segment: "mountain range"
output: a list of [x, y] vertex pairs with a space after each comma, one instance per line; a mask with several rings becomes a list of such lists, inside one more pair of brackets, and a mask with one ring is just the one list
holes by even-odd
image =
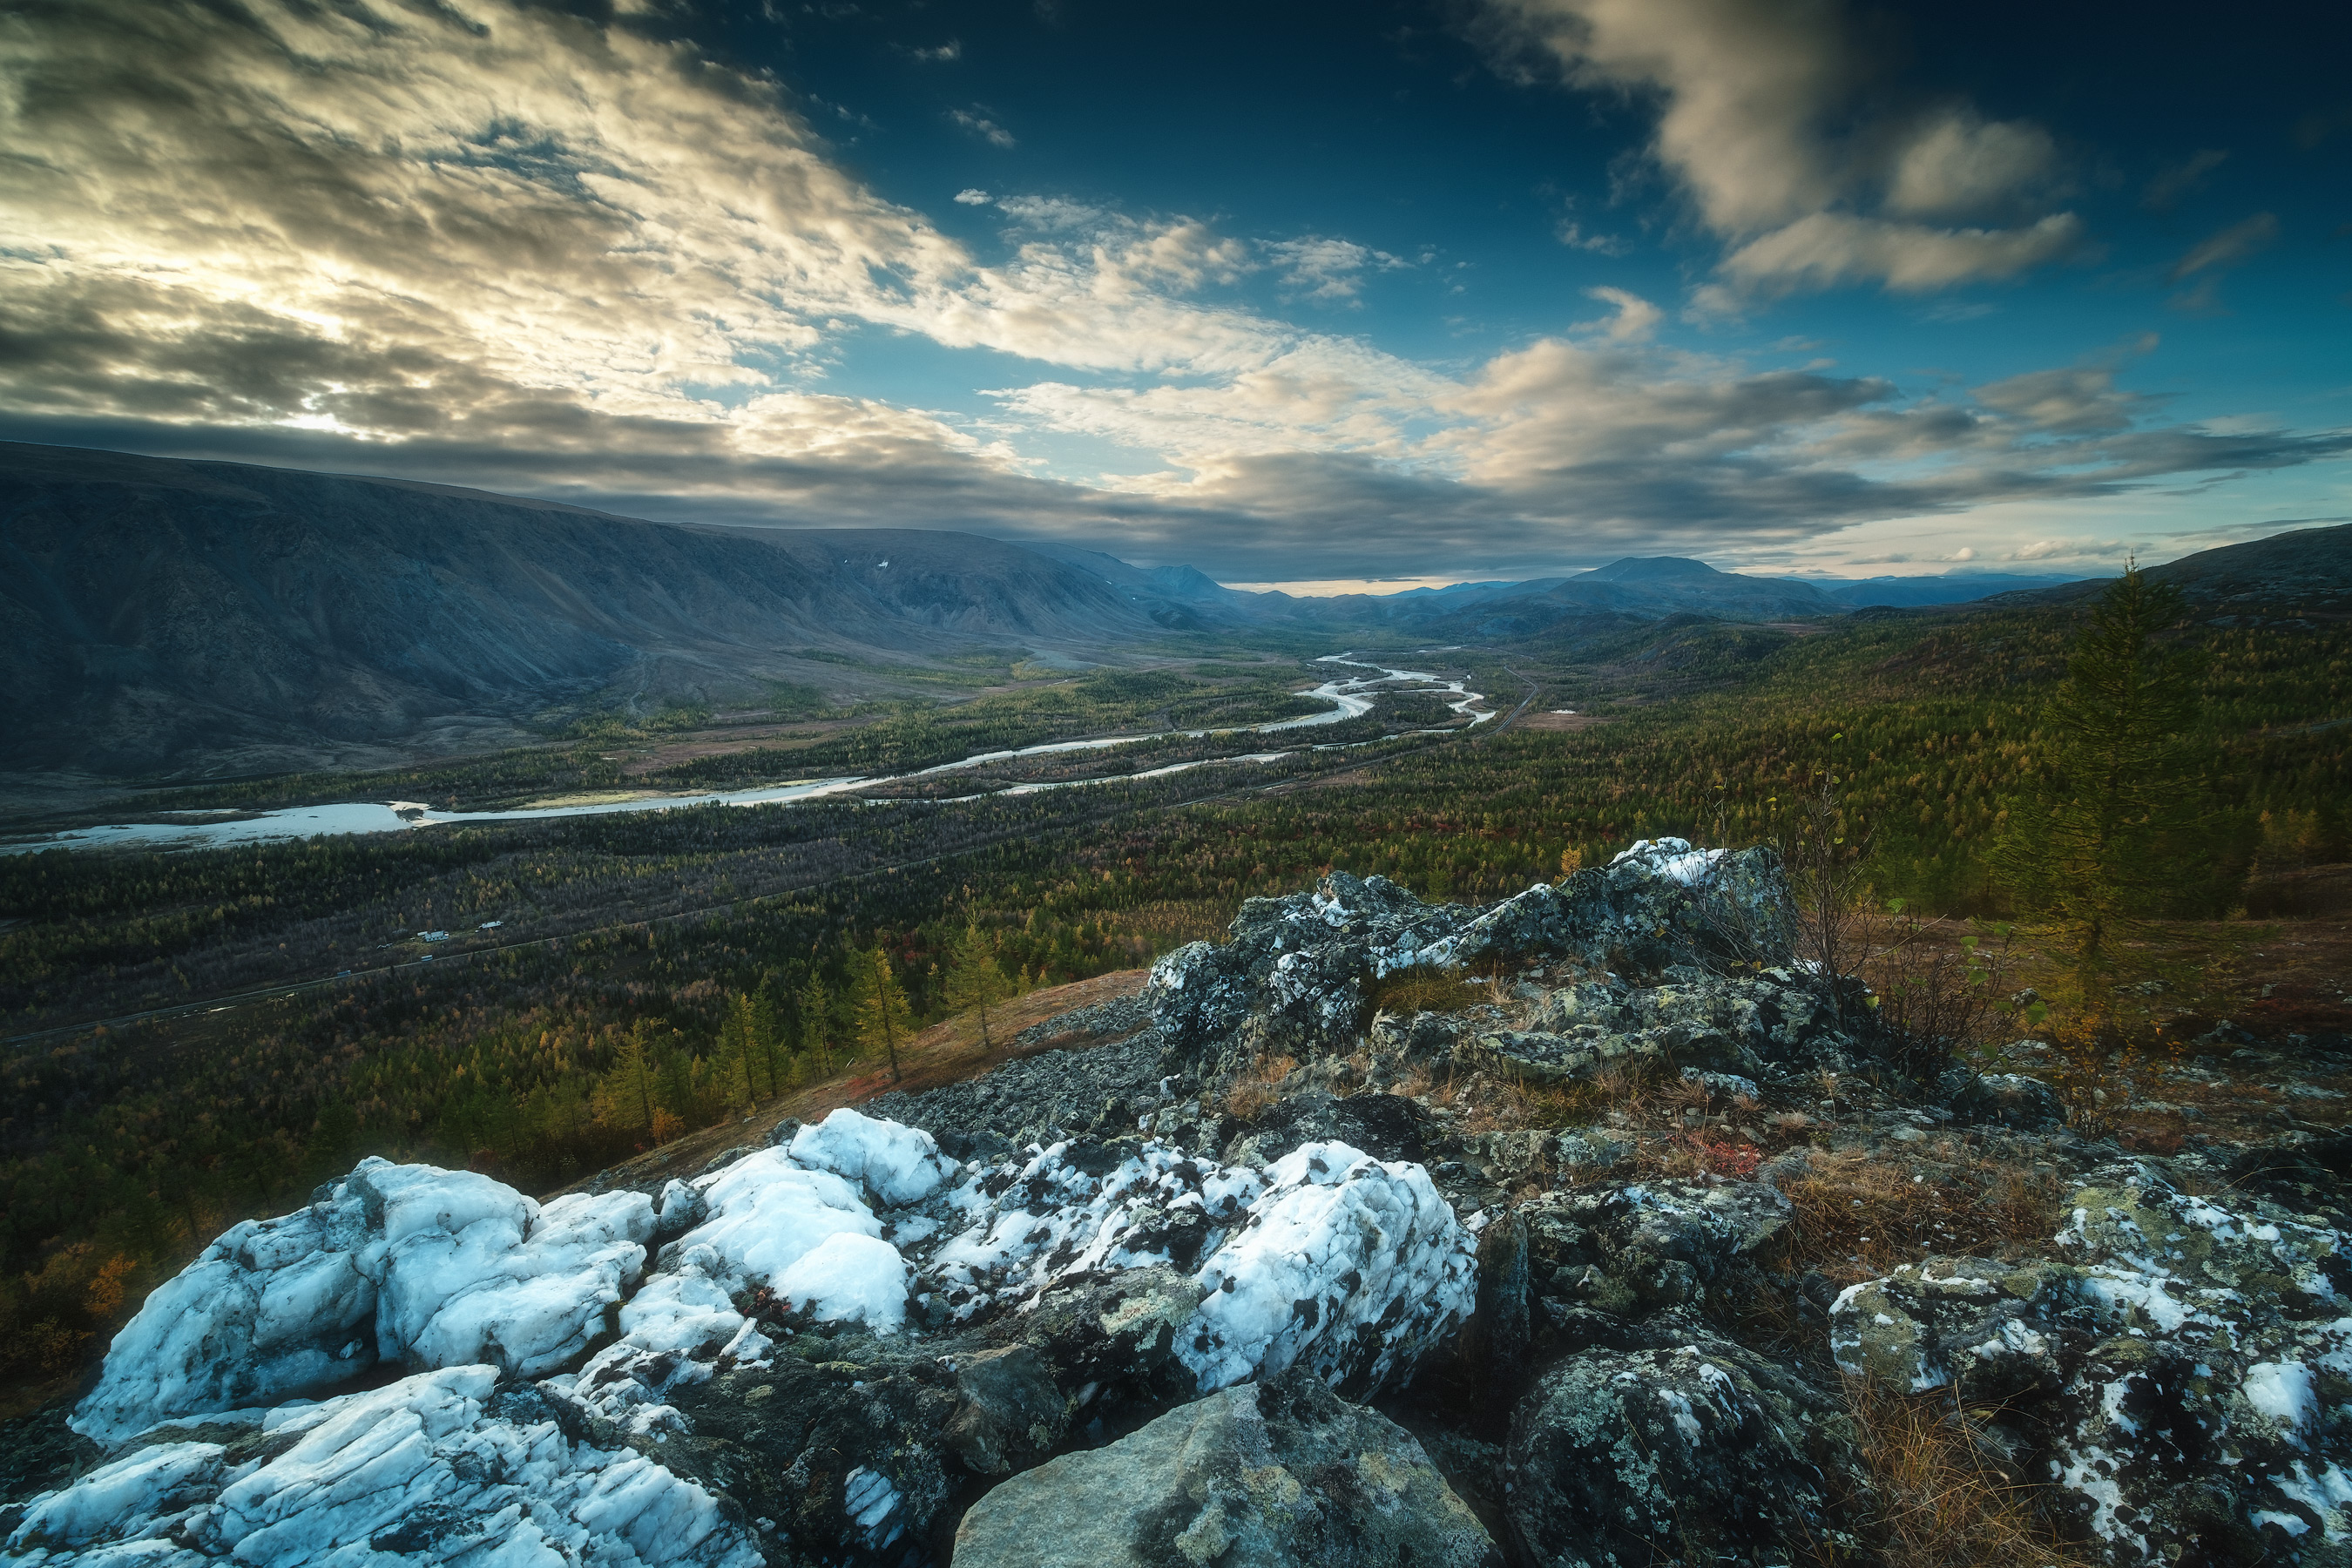
[[[1198, 655], [1205, 634], [1284, 629], [1348, 637], [1389, 632], [1432, 639], [1510, 639], [1689, 614], [1738, 622], [1818, 619], [1868, 606], [2070, 599], [2098, 584], [1986, 574], [1845, 583], [1745, 576], [1678, 557], [1631, 557], [1580, 574], [1323, 598], [1234, 590], [1189, 565], [1142, 567], [1076, 544], [1017, 544], [946, 531], [759, 529], [646, 521], [569, 505], [407, 481], [0, 442], [0, 770], [16, 774], [215, 775], [454, 754], [526, 741], [530, 715], [581, 702], [646, 711], [674, 701], [740, 699], [782, 681], [844, 699], [898, 693], [972, 655], [1074, 668], [1156, 650]], [[2338, 527], [2212, 551], [2157, 569], [2208, 598], [2352, 582], [2352, 529]]]

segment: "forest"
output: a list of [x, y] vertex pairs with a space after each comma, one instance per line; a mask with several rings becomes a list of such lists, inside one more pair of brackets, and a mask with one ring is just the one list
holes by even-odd
[[[1393, 741], [1064, 791], [944, 800], [855, 800], [451, 827], [194, 853], [48, 852], [0, 857], [0, 1032], [8, 1036], [0, 1158], [0, 1372], [26, 1390], [68, 1374], [145, 1289], [235, 1217], [283, 1210], [363, 1152], [471, 1165], [538, 1191], [818, 1078], [981, 997], [1127, 969], [1223, 927], [1244, 897], [1297, 889], [1330, 868], [1391, 876], [1426, 898], [1489, 901], [1664, 833], [1724, 846], [1784, 840], [1800, 803], [1832, 788], [1843, 832], [1869, 846], [1867, 897], [1937, 916], [2032, 920], [1998, 868], [2011, 818], [2046, 787], [2066, 743], [2050, 707], [2092, 608], [2050, 605], [1859, 615], [1798, 627], [1618, 620], [1448, 656], [1500, 711], [1575, 710], [1579, 728], [1464, 726], [1425, 701], [1316, 738]], [[2342, 623], [2236, 616], [2164, 629], [2192, 698], [2171, 744], [2183, 810], [2162, 829], [2183, 871], [2163, 889], [2166, 916], [2206, 921], [2268, 912], [2309, 868], [2352, 860], [2352, 631]], [[1279, 716], [1319, 674], [1295, 648], [1237, 645], [1186, 676], [1118, 671], [934, 710], [891, 711], [793, 748], [793, 769], [877, 772], [1137, 724], [1203, 728]], [[601, 779], [585, 759], [611, 736], [443, 769], [431, 787], [509, 796]], [[400, 788], [398, 774], [237, 785], [242, 805]], [[778, 759], [752, 746], [670, 768], [695, 785], [775, 776]], [[1118, 771], [1197, 753], [1180, 742], [1139, 749]], [[207, 1012], [188, 1006], [298, 983], [307, 987]]]

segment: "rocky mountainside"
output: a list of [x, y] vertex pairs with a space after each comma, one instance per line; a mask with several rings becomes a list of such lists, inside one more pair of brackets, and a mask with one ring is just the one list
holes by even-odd
[[2051, 1089], [2024, 1073], [1976, 1076], [1891, 1033], [1853, 983], [1828, 984], [1793, 961], [1787, 887], [1768, 850], [1724, 854], [1665, 839], [1487, 909], [1424, 904], [1389, 882], [1333, 874], [1314, 893], [1248, 901], [1225, 941], [1162, 959], [1143, 993], [1055, 1023], [1106, 1041], [774, 1131], [688, 1175], [534, 1201], [482, 1174], [367, 1161], [295, 1214], [232, 1227], [121, 1330], [87, 1394], [1, 1436], [0, 1537], [24, 1564], [365, 1562], [831, 1565], [1455, 1565], [1884, 1560], [1916, 1511], [1873, 1411], [1917, 1411], [1962, 1447], [1983, 1504], [2032, 1525], [2008, 1560], [2177, 1565], [2343, 1563], [2352, 1522], [2352, 1343], [2342, 1138], [2304, 1131], [2138, 1156], [2067, 1129]]
[[634, 693], [649, 701], [755, 688], [761, 676], [834, 685], [845, 657], [884, 663], [979, 647], [1093, 649], [1159, 632], [1150, 604], [1062, 563], [971, 534], [902, 530], [751, 531], [652, 523], [547, 503], [412, 483], [52, 447], [0, 445], [0, 766], [135, 773], [208, 760], [261, 769], [402, 742], [478, 750], [504, 720], [593, 690]]

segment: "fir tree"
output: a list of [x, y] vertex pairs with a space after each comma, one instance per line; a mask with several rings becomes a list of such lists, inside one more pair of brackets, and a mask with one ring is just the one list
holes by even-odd
[[988, 1008], [1004, 999], [1012, 989], [996, 958], [992, 942], [975, 921], [969, 921], [951, 952], [946, 984], [947, 1005], [957, 1013], [978, 1010], [983, 1054], [993, 1052]]
[[2041, 716], [2042, 763], [2038, 789], [2012, 805], [1992, 854], [1993, 868], [2024, 906], [2064, 931], [2079, 973], [2086, 977], [2107, 967], [2115, 942], [2130, 926], [2181, 900], [2203, 879], [2210, 852], [2200, 840], [2201, 788], [2187, 769], [2184, 739], [2196, 719], [2201, 661], [2193, 651], [2167, 643], [2161, 636], [2184, 618], [2182, 595], [2170, 584], [2150, 584], [2135, 565], [2107, 589], [2070, 655], [2067, 675]]

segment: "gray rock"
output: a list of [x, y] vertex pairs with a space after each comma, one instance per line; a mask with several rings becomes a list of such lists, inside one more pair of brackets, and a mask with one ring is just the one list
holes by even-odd
[[2065, 1124], [2066, 1108], [2054, 1091], [2041, 1079], [2020, 1072], [1979, 1075], [1962, 1087], [1949, 1103], [1955, 1118], [1964, 1121], [1993, 1123], [2024, 1131], [2042, 1131]]
[[1835, 1401], [1725, 1346], [1704, 1342], [1668, 1350], [1593, 1351], [1576, 1356], [1543, 1377], [1513, 1415], [1506, 1516], [1525, 1560], [1555, 1568], [1600, 1568], [1653, 1562], [1706, 1562], [1775, 1565], [1841, 1555], [1823, 1547], [1855, 1545], [1826, 1474], [1851, 1475], [1857, 1469], [1850, 1426]]
[[1481, 1568], [1501, 1563], [1491, 1539], [1408, 1433], [1377, 1413], [1346, 1404], [1314, 1378], [1294, 1374], [1228, 1390], [1171, 1413], [1101, 1449], [1066, 1455], [995, 1488], [966, 1514], [955, 1536], [954, 1568]]

